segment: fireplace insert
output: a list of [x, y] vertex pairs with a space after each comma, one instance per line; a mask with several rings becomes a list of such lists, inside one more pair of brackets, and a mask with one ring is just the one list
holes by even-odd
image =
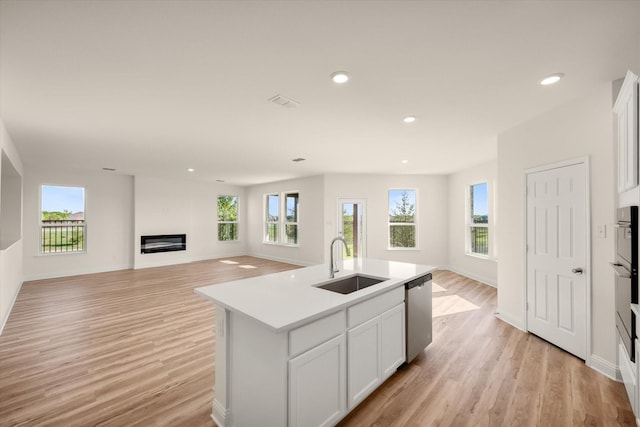
[[141, 236], [141, 254], [176, 251], [186, 250], [186, 234], [172, 234], [170, 235], [153, 235]]

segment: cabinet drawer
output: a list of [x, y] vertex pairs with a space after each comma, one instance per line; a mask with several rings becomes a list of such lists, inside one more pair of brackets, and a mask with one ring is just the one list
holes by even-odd
[[343, 333], [345, 329], [345, 311], [343, 310], [293, 330], [289, 332], [289, 356], [292, 357], [316, 346], [334, 337]]
[[351, 328], [360, 324], [390, 309], [404, 301], [405, 293], [404, 286], [400, 286], [385, 293], [372, 298], [356, 305], [348, 308], [348, 328]]

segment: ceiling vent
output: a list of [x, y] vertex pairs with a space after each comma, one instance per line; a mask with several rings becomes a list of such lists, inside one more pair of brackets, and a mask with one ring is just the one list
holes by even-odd
[[294, 108], [299, 107], [300, 103], [290, 98], [288, 98], [282, 95], [278, 94], [268, 99], [268, 101], [277, 105], [288, 108]]

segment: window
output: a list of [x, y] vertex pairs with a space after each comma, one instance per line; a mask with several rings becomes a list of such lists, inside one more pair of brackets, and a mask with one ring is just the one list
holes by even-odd
[[299, 192], [284, 192], [277, 194], [269, 194], [265, 195], [265, 225], [264, 242], [288, 245], [298, 245], [299, 215]]
[[284, 244], [298, 244], [298, 213], [299, 197], [298, 193], [285, 193], [285, 203], [286, 215], [284, 218], [284, 229], [285, 233], [284, 238]]
[[416, 241], [416, 190], [389, 190], [389, 249], [413, 249], [417, 248]]
[[85, 189], [81, 187], [41, 185], [41, 225], [41, 237], [40, 252], [44, 254], [55, 253], [74, 253], [86, 251]]
[[280, 240], [278, 239], [279, 213], [279, 194], [267, 194], [266, 197], [266, 215], [265, 238], [265, 242], [276, 243]]
[[218, 215], [218, 241], [238, 241], [238, 198], [235, 196], [227, 195], [223, 195], [218, 197], [217, 203]]
[[488, 194], [488, 185], [486, 182], [469, 186], [468, 200], [469, 212], [467, 217], [468, 239], [467, 252], [473, 254], [487, 256], [489, 255], [489, 227]]

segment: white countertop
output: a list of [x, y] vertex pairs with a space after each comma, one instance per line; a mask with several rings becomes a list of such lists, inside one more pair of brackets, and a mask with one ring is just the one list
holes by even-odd
[[218, 305], [233, 312], [247, 316], [271, 328], [276, 332], [287, 331], [358, 302], [402, 285], [407, 281], [437, 269], [438, 267], [374, 259], [345, 260], [342, 270], [334, 275], [336, 279], [358, 273], [390, 279], [364, 289], [348, 294], [341, 294], [312, 286], [329, 282], [329, 264], [319, 265], [236, 281], [196, 288], [195, 292], [213, 301]]

